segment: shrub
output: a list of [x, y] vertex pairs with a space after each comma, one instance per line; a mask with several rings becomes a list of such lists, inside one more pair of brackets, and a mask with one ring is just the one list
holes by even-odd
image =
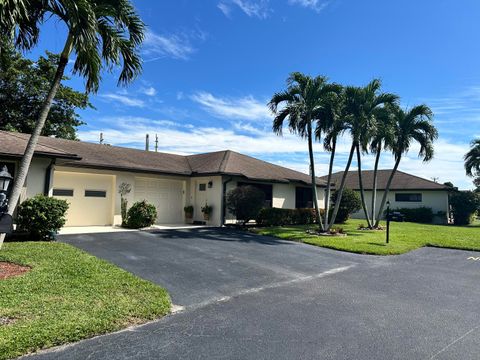
[[226, 204], [229, 211], [236, 216], [237, 220], [241, 220], [245, 223], [253, 219], [255, 219], [262, 208], [265, 200], [265, 195], [263, 191], [251, 185], [244, 186], [240, 186], [233, 189], [228, 192], [226, 200]]
[[472, 191], [459, 191], [451, 194], [450, 197], [450, 204], [452, 208], [452, 211], [455, 225], [467, 225], [471, 223], [474, 219], [476, 213], [480, 206], [480, 195]]
[[157, 217], [157, 211], [154, 205], [149, 204], [145, 200], [138, 202], [134, 203], [132, 207], [128, 210], [127, 219], [127, 227], [136, 229], [141, 228], [152, 226], [154, 224]]
[[[432, 223], [434, 214], [432, 208], [426, 207], [419, 207], [417, 208], [401, 208], [390, 210], [392, 212], [399, 212], [404, 216], [404, 220], [408, 222], [425, 223]], [[386, 210], [385, 213], [386, 216]]]
[[[303, 225], [310, 224], [314, 223], [316, 218], [314, 209], [292, 209], [270, 208], [262, 208], [256, 218], [257, 225], [270, 226], [295, 225]], [[321, 208], [321, 216], [323, 210]]]
[[65, 217], [69, 206], [67, 201], [50, 197], [43, 195], [39, 195], [26, 200], [18, 208], [17, 221], [18, 230], [28, 232], [32, 240], [48, 240], [52, 239], [54, 234], [63, 227], [66, 221]]
[[[362, 206], [360, 196], [357, 192], [350, 189], [345, 187], [342, 197], [338, 212], [334, 223], [345, 223], [349, 219], [351, 214], [360, 210]], [[333, 209], [337, 200], [338, 193], [336, 190], [332, 195], [331, 199], [332, 203], [331, 210], [329, 216], [332, 217]]]

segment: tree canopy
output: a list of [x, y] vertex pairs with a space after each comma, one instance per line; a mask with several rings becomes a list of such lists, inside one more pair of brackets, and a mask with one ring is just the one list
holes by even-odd
[[[40, 56], [36, 62], [22, 56], [22, 54], [2, 40], [2, 51], [0, 55], [0, 130], [14, 131], [28, 133], [32, 133], [35, 126], [35, 122], [42, 107], [45, 98], [51, 86], [51, 81], [55, 74], [59, 59], [58, 55], [47, 52], [45, 56]], [[75, 140], [77, 128], [85, 123], [81, 120], [78, 110], [92, 107], [88, 100], [88, 94], [77, 91], [65, 84], [61, 84], [53, 102], [44, 127], [42, 131], [42, 135]], [[69, 80], [65, 76], [63, 80]]]

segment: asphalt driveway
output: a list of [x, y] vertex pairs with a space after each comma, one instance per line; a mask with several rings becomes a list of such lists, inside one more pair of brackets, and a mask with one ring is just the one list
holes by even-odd
[[187, 230], [164, 230], [154, 233], [136, 232], [61, 236], [61, 240], [108, 260], [127, 270], [167, 288], [175, 305], [181, 306], [183, 310], [162, 319], [137, 328], [95, 338], [33, 356], [39, 359], [345, 359], [480, 359], [480, 261], [469, 259], [480, 254], [462, 251], [426, 248], [396, 257], [380, 257], [356, 255], [224, 229], [191, 229]]

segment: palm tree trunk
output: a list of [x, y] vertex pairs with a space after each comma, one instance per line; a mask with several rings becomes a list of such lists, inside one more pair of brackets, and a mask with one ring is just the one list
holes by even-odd
[[317, 223], [319, 226], [320, 232], [324, 230], [322, 222], [318, 205], [318, 201], [316, 181], [313, 150], [312, 131], [311, 123], [309, 120], [308, 125], [308, 141], [309, 153], [311, 173], [312, 191]]
[[382, 147], [381, 143], [380, 142], [376, 150], [376, 156], [373, 175], [372, 195], [371, 212], [371, 220], [372, 224], [376, 224], [376, 210], [377, 188], [377, 181], [379, 160], [380, 158]]
[[377, 215], [377, 219], [374, 227], [378, 227], [382, 216], [382, 214], [387, 198], [393, 178], [398, 168], [401, 159], [400, 156], [397, 160], [388, 180], [383, 196], [381, 204]]
[[330, 206], [331, 182], [332, 177], [334, 160], [336, 148], [336, 138], [332, 139], [332, 146], [330, 159], [329, 166], [329, 171], [327, 181], [327, 186], [325, 198], [325, 221], [324, 228], [327, 229], [328, 225]]
[[[44, 126], [54, 98], [58, 90], [71, 52], [73, 48], [73, 39], [71, 35], [69, 35], [66, 41], [63, 51], [62, 51], [56, 73], [47, 96], [43, 104], [35, 125], [34, 129], [27, 144], [26, 149], [17, 172], [9, 202], [8, 214], [13, 215], [15, 209], [18, 203], [28, 172], [35, 149]], [[2, 245], [6, 234], [0, 234], [0, 249]]]
[[335, 204], [335, 206], [329, 224], [328, 228], [325, 230], [328, 231], [332, 227], [336, 219], [337, 214], [339, 210], [340, 204], [342, 198], [346, 180], [346, 175], [347, 177], [348, 173], [353, 157], [356, 146], [355, 142], [354, 144], [353, 142], [350, 152], [346, 167], [342, 177], [342, 179], [340, 187], [337, 191], [339, 191]]
[[358, 143], [356, 147], [357, 159], [358, 172], [359, 184], [360, 194], [362, 206], [365, 216], [367, 223], [368, 228], [372, 229], [372, 225], [366, 204], [365, 198], [365, 194], [363, 184], [362, 172], [361, 163], [361, 156], [360, 151]]

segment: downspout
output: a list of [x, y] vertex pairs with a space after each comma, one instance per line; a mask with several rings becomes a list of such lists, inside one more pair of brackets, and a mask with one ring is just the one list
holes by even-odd
[[44, 190], [44, 194], [45, 196], [49, 196], [51, 182], [52, 180], [52, 175], [54, 166], [56, 162], [56, 160], [57, 159], [53, 158], [50, 163], [46, 170], [45, 177]]
[[231, 177], [227, 180], [222, 182], [223, 189], [222, 190], [222, 226], [225, 226], [226, 220], [226, 194], [227, 184], [233, 180], [233, 178]]

